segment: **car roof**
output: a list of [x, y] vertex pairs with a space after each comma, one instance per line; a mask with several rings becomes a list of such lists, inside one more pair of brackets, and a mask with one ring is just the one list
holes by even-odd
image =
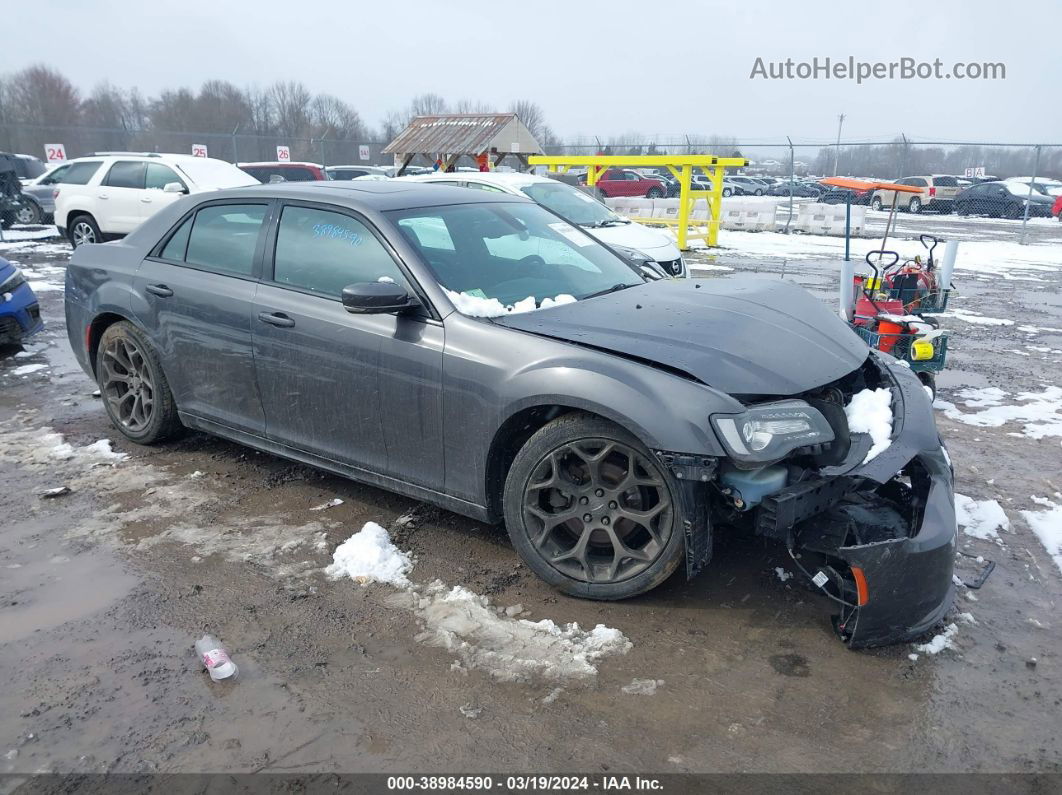
[[236, 164], [239, 168], [248, 167], [312, 167], [320, 169], [324, 167], [319, 164], [311, 162], [301, 161], [257, 161], [255, 162], [241, 162]]
[[411, 180], [390, 180], [288, 182], [237, 188], [198, 194], [204, 200], [226, 199], [246, 197], [281, 198], [329, 202], [354, 208], [382, 211], [462, 204], [506, 202], [533, 203], [528, 199], [508, 194], [486, 193], [456, 186], [431, 185]]
[[447, 172], [417, 175], [410, 175], [397, 178], [413, 182], [422, 182], [427, 183], [446, 180], [461, 179], [475, 181], [502, 186], [517, 187], [534, 183], [559, 182], [551, 178], [522, 172]]

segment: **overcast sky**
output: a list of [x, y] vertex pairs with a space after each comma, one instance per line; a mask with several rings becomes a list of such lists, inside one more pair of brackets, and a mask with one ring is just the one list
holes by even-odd
[[[433, 91], [451, 100], [470, 97], [503, 107], [517, 97], [537, 101], [560, 136], [700, 133], [732, 136], [747, 142], [833, 140], [839, 113], [845, 113], [844, 140], [888, 140], [902, 131], [914, 139], [1057, 143], [1062, 140], [1062, 54], [1052, 40], [1062, 28], [1062, 2], [1023, 4], [977, 0], [858, 2], [725, 2], [481, 2], [372, 2], [341, 0], [164, 3], [112, 1], [83, 2], [8, 3], [0, 74], [41, 61], [67, 74], [83, 91], [104, 80], [149, 94], [218, 77], [243, 85], [300, 79], [313, 90], [332, 93], [351, 103], [371, 125], [418, 93]], [[837, 79], [765, 81], [748, 77], [756, 61], [808, 60], [815, 57], [887, 62], [906, 56], [927, 61], [940, 58], [948, 71], [954, 62], [1004, 62], [1006, 80], [880, 80], [862, 84]]]

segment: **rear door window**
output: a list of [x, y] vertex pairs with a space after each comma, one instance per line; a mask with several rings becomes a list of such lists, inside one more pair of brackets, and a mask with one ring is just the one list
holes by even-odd
[[275, 282], [335, 298], [339, 298], [344, 287], [356, 283], [388, 281], [408, 287], [406, 278], [387, 250], [365, 224], [346, 214], [313, 208], [292, 205], [284, 207], [277, 232], [273, 278]]
[[144, 162], [128, 161], [118, 161], [112, 165], [104, 181], [105, 186], [119, 188], [143, 189], [145, 185], [145, 166]]
[[268, 209], [266, 204], [234, 204], [230, 205], [212, 205], [201, 208], [196, 214], [190, 230], [185, 258], [186, 263], [213, 271], [243, 276], [253, 275], [254, 257], [261, 228]]

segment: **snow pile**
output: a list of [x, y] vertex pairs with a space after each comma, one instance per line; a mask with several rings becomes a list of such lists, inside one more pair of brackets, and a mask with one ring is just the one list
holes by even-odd
[[10, 371], [10, 374], [16, 376], [23, 376], [42, 370], [47, 369], [48, 365], [39, 363], [37, 364], [29, 364], [20, 366], [15, 368]]
[[399, 550], [392, 543], [386, 529], [374, 522], [367, 522], [360, 531], [338, 546], [333, 555], [333, 563], [325, 568], [325, 574], [332, 579], [339, 579], [346, 576], [364, 585], [370, 582], [381, 582], [404, 588], [410, 585], [407, 575], [414, 565], [410, 555]]
[[599, 624], [591, 631], [583, 631], [576, 622], [560, 626], [548, 618], [537, 622], [500, 615], [492, 608], [488, 599], [459, 586], [449, 588], [438, 580], [423, 588], [410, 590], [399, 601], [411, 600], [408, 604], [425, 627], [416, 640], [445, 649], [456, 655], [463, 667], [481, 669], [498, 681], [528, 681], [534, 678], [550, 680], [586, 679], [597, 675], [596, 661], [608, 655], [624, 654], [633, 646], [621, 631]]
[[953, 623], [946, 626], [943, 633], [936, 635], [928, 643], [915, 645], [915, 649], [920, 652], [933, 655], [937, 654], [946, 649], [954, 648], [953, 639], [957, 632], [957, 625]]
[[80, 448], [66, 442], [61, 434], [49, 431], [39, 437], [39, 443], [42, 449], [46, 451], [48, 456], [62, 460], [70, 460], [76, 458], [82, 458], [95, 463], [118, 462], [128, 458], [127, 454], [116, 452], [112, 449], [110, 440], [102, 439]]
[[1062, 436], [1062, 388], [1050, 386], [1038, 393], [1032, 392], [1019, 393], [1014, 396], [1020, 405], [1001, 405], [1007, 393], [997, 389], [969, 389], [958, 392], [959, 398], [966, 398], [965, 406], [983, 408], [978, 412], [966, 413], [951, 402], [939, 399], [934, 403], [934, 407], [942, 411], [950, 419], [978, 427], [999, 427], [1009, 422], [1024, 422], [1023, 434], [1034, 439], [1041, 439], [1050, 436]]
[[654, 695], [658, 687], [664, 685], [664, 680], [646, 679], [642, 679], [634, 678], [629, 685], [622, 686], [621, 690], [626, 694], [633, 695]]
[[[1025, 510], [1019, 511], [1030, 528], [1039, 539], [1058, 567], [1062, 571], [1062, 503], [1057, 503], [1049, 499], [1033, 496], [1032, 501], [1046, 509], [1041, 511], [1031, 511]], [[1056, 497], [1062, 498], [1062, 494], [1056, 493]]]
[[553, 298], [543, 298], [539, 304], [534, 296], [529, 296], [510, 306], [503, 304], [496, 298], [489, 298], [465, 292], [457, 292], [446, 290], [448, 296], [458, 311], [467, 316], [490, 318], [511, 314], [523, 313], [575, 302], [576, 298], [569, 294], [560, 294]]
[[958, 524], [966, 535], [985, 540], [999, 540], [998, 530], [1009, 531], [1009, 520], [1000, 504], [995, 500], [990, 499], [979, 501], [965, 495], [955, 493], [956, 520]]
[[892, 405], [892, 394], [887, 388], [865, 389], [854, 395], [845, 410], [850, 432], [869, 434], [873, 443], [864, 460], [864, 464], [876, 457], [890, 446], [891, 442], [893, 416]]

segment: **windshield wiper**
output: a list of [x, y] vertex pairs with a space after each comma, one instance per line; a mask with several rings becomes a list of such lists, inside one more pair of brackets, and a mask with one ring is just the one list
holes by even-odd
[[584, 296], [583, 300], [619, 291], [636, 285], [624, 283], [617, 283], [608, 288]]

